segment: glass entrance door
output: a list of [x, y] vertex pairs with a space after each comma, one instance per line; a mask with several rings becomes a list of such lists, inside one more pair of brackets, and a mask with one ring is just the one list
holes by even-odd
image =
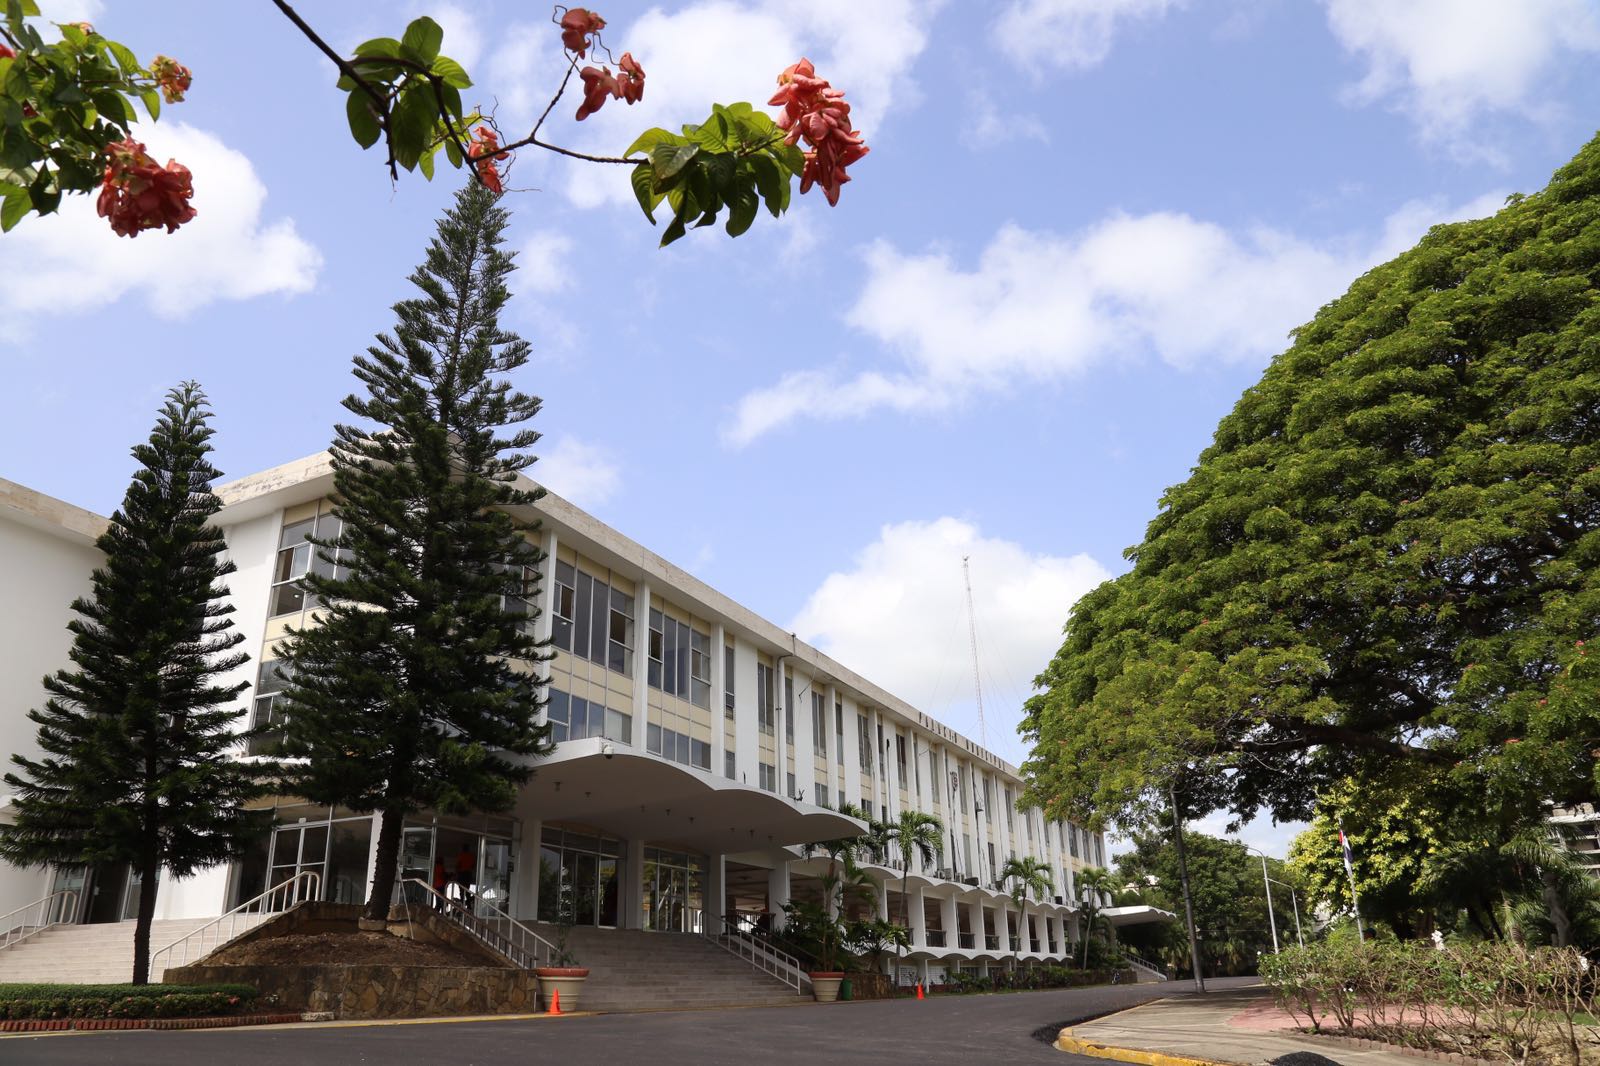
[[136, 918], [141, 880], [126, 863], [99, 864], [89, 869], [85, 878], [87, 898], [80, 905], [83, 923], [109, 923]]
[[576, 924], [616, 927], [619, 916], [620, 868], [622, 864], [622, 843], [614, 839], [569, 831], [555, 827], [546, 827], [541, 841], [539, 883], [538, 920], [551, 923], [569, 920]]
[[329, 826], [326, 822], [318, 824], [279, 826], [274, 832], [270, 860], [269, 887], [276, 887], [304, 872], [314, 872], [320, 876], [325, 873], [329, 831]]

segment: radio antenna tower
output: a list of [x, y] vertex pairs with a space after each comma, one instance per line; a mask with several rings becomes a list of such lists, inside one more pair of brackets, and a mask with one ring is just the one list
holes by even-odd
[[974, 683], [977, 707], [977, 717], [980, 743], [987, 749], [989, 745], [987, 737], [979, 665], [978, 645], [968, 556], [963, 556], [963, 573], [969, 622], [969, 635], [972, 655]]

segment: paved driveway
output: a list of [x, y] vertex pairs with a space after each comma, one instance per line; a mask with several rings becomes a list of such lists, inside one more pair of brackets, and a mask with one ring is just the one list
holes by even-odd
[[114, 1063], [120, 1066], [202, 1066], [332, 1066], [338, 1064], [505, 1066], [535, 1062], [624, 1066], [694, 1063], [758, 1066], [915, 1062], [922, 1064], [1105, 1063], [1061, 1054], [1036, 1035], [1158, 997], [1187, 993], [1187, 982], [1009, 994], [786, 1007], [606, 1015], [560, 1019], [356, 1026], [321, 1026], [174, 1032], [83, 1033], [0, 1039], [0, 1063], [12, 1065]]

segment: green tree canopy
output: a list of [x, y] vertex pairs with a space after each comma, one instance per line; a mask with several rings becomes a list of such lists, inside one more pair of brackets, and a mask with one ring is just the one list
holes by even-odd
[[524, 426], [541, 402], [512, 388], [504, 376], [526, 364], [530, 345], [497, 324], [513, 262], [502, 246], [508, 217], [491, 192], [473, 183], [459, 193], [411, 280], [420, 294], [396, 304], [397, 328], [354, 362], [367, 394], [346, 399], [345, 407], [374, 428], [340, 425], [332, 452], [337, 513], [344, 525], [339, 541], [318, 545], [331, 576], [314, 571], [305, 581], [321, 603], [316, 624], [292, 633], [282, 652], [289, 707], [283, 753], [300, 759], [285, 766], [287, 788], [314, 801], [382, 813], [367, 917], [378, 921], [388, 914], [404, 816], [418, 810], [507, 810], [531, 772], [531, 757], [550, 751], [549, 725], [536, 722], [541, 699], [531, 665], [543, 655], [531, 634], [542, 553], [527, 539], [528, 525], [510, 512], [539, 498], [515, 482], [538, 435]]
[[1179, 779], [1190, 814], [1225, 809], [1244, 819], [1265, 808], [1281, 819], [1307, 819], [1318, 791], [1345, 777], [1398, 765], [1445, 772], [1481, 805], [1529, 819], [1539, 801], [1593, 798], [1600, 723], [1596, 668], [1586, 654], [1600, 627], [1600, 145], [1592, 141], [1536, 195], [1515, 197], [1492, 218], [1436, 227], [1416, 247], [1365, 275], [1303, 327], [1222, 422], [1188, 479], [1166, 492], [1142, 542], [1127, 551], [1133, 569], [1084, 596], [1071, 613], [1063, 646], [1042, 674], [1025, 716], [1032, 798], [1057, 815], [1092, 822], [1146, 818], [1164, 786]]
[[[1253, 972], [1258, 954], [1272, 951], [1273, 945], [1260, 858], [1238, 843], [1186, 829], [1184, 837], [1202, 965], [1209, 975]], [[1118, 857], [1112, 886], [1139, 901], [1181, 916], [1184, 907], [1176, 853], [1168, 826], [1158, 831], [1134, 834], [1132, 850]], [[1181, 919], [1133, 926], [1119, 930], [1118, 936], [1137, 952], [1187, 971], [1191, 968], [1185, 926]], [[1288, 891], [1274, 884], [1272, 903], [1281, 947], [1295, 944], [1294, 908]], [[1267, 859], [1268, 871], [1273, 880], [1299, 884], [1281, 861]], [[1309, 925], [1311, 918], [1301, 897], [1301, 919]]]
[[211, 449], [206, 398], [197, 385], [190, 381], [170, 391], [149, 441], [132, 449], [139, 468], [97, 544], [106, 562], [92, 574], [92, 595], [73, 601], [71, 666], [45, 677], [46, 705], [27, 714], [38, 725], [39, 759], [11, 756], [19, 771], [3, 778], [14, 791], [15, 822], [0, 828], [0, 857], [17, 864], [123, 864], [140, 879], [132, 980], [141, 985], [148, 979], [150, 936], [161, 868], [180, 878], [235, 857], [266, 816], [245, 808], [264, 791], [251, 769], [237, 759], [243, 683], [226, 684], [221, 676], [247, 662], [221, 579], [233, 572], [221, 531], [208, 523], [222, 505], [210, 486], [219, 475], [208, 459]]

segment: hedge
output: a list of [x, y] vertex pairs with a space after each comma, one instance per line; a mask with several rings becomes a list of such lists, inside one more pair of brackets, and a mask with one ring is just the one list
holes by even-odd
[[113, 984], [103, 985], [30, 983], [26, 984], [0, 984], [0, 1020], [87, 1018], [168, 1018], [213, 1016], [240, 1013], [254, 1007], [260, 993], [252, 987], [244, 985], [206, 985], [202, 986]]

